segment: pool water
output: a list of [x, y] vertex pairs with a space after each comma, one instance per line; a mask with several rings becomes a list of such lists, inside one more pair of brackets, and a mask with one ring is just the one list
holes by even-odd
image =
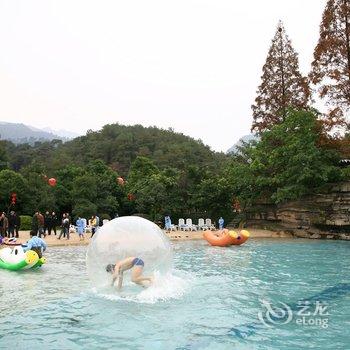
[[[85, 263], [86, 247], [50, 248], [46, 256], [48, 263], [41, 270], [17, 272], [0, 270], [0, 349], [227, 349], [266, 349], [270, 350], [313, 349], [350, 349], [350, 279], [349, 264], [350, 246], [349, 242], [302, 240], [263, 239], [250, 241], [242, 247], [222, 248], [211, 247], [201, 241], [173, 243], [175, 269], [171, 275], [156, 281], [154, 286], [146, 290], [129, 285], [121, 295], [109, 292], [98, 292], [91, 288], [86, 272]], [[302, 312], [308, 316], [299, 315], [303, 305], [309, 306]]]

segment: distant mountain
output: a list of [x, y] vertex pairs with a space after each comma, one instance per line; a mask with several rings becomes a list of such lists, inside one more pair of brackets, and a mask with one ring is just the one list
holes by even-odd
[[52, 133], [59, 136], [63, 138], [72, 139], [76, 137], [81, 136], [80, 134], [66, 130], [62, 129], [56, 130], [51, 129], [50, 127], [45, 127], [47, 128], [43, 128], [42, 130], [47, 132]]
[[228, 154], [232, 153], [236, 153], [238, 151], [238, 147], [242, 146], [243, 144], [254, 140], [259, 140], [259, 137], [253, 134], [248, 134], [250, 135], [246, 135], [240, 138], [232, 147], [228, 149], [226, 153]]
[[59, 139], [63, 141], [67, 141], [72, 138], [77, 136], [76, 134], [67, 132], [63, 130], [56, 132], [50, 129], [50, 131], [40, 129], [20, 123], [12, 123], [4, 122], [0, 121], [0, 139], [12, 141], [12, 142], [17, 144], [22, 143], [26, 143], [33, 144], [38, 141], [50, 141], [54, 139]]

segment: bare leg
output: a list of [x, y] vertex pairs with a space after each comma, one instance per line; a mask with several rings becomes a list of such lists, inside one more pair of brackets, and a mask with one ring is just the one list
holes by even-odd
[[117, 289], [120, 290], [121, 290], [123, 281], [123, 272], [121, 271], [118, 275], [118, 284]]
[[132, 274], [131, 278], [132, 282], [143, 286], [146, 287], [148, 286], [148, 283], [144, 283], [147, 282], [152, 283], [153, 279], [152, 277], [144, 277], [142, 276], [143, 268], [142, 266], [134, 266], [134, 268], [132, 270]]

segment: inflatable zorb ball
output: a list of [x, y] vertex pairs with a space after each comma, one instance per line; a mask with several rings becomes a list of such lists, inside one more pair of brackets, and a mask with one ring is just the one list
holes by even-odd
[[105, 271], [108, 264], [115, 264], [116, 262], [129, 257], [137, 257], [143, 260], [145, 264], [144, 269], [144, 275], [148, 275], [156, 273], [164, 274], [172, 268], [172, 250], [168, 239], [157, 225], [150, 221], [136, 216], [117, 217], [103, 225], [94, 235], [89, 244], [86, 258], [88, 275], [94, 287], [102, 287], [111, 283], [111, 275]]

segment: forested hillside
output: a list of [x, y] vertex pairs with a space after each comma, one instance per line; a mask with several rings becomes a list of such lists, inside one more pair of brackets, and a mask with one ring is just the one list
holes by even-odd
[[130, 126], [115, 124], [104, 126], [101, 131], [95, 132], [90, 132], [85, 136], [79, 137], [67, 143], [59, 150], [67, 157], [72, 160], [77, 164], [83, 164], [92, 159], [100, 159], [123, 175], [127, 174], [131, 164], [137, 156], [143, 156], [151, 159], [161, 168], [168, 166], [180, 169], [185, 169], [189, 166], [193, 166], [215, 168], [218, 161], [225, 159], [225, 156], [212, 152], [209, 147], [200, 142], [182, 134], [176, 133], [171, 130], [164, 130], [154, 127], [146, 128], [140, 125]]
[[225, 155], [213, 152], [201, 142], [184, 135], [168, 130], [164, 130], [154, 127], [147, 128], [140, 125], [132, 126], [127, 126], [116, 124], [104, 126], [101, 131], [88, 132], [86, 136], [82, 136], [65, 143], [58, 140], [47, 142], [36, 142], [34, 146], [26, 145], [15, 145], [9, 142], [2, 142], [9, 156], [9, 167], [17, 171], [34, 162], [44, 165], [45, 171], [55, 171], [68, 164], [83, 166], [92, 160], [99, 159], [122, 175], [126, 175], [133, 161], [139, 156], [147, 157], [153, 160], [160, 168], [168, 166], [180, 169], [185, 169], [190, 166], [195, 166], [214, 169], [225, 159]]
[[[27, 144], [16, 145], [6, 141], [1, 141], [0, 152], [0, 198], [1, 207], [5, 209], [10, 206], [11, 193], [17, 193], [16, 209], [23, 213], [30, 214], [36, 209], [43, 210], [69, 211], [76, 215], [89, 216], [95, 213], [113, 217], [117, 213], [121, 215], [140, 213], [148, 214], [153, 219], [160, 219], [167, 211], [174, 216], [199, 215], [209, 215], [216, 216], [230, 213], [230, 200], [225, 181], [217, 181], [228, 158], [225, 154], [213, 152], [201, 142], [170, 130], [164, 130], [153, 127], [113, 125], [105, 125], [100, 131], [90, 132], [86, 135], [65, 143], [59, 140], [42, 143], [38, 142], [31, 146]], [[49, 186], [48, 178], [55, 178], [58, 184], [53, 187]]]

